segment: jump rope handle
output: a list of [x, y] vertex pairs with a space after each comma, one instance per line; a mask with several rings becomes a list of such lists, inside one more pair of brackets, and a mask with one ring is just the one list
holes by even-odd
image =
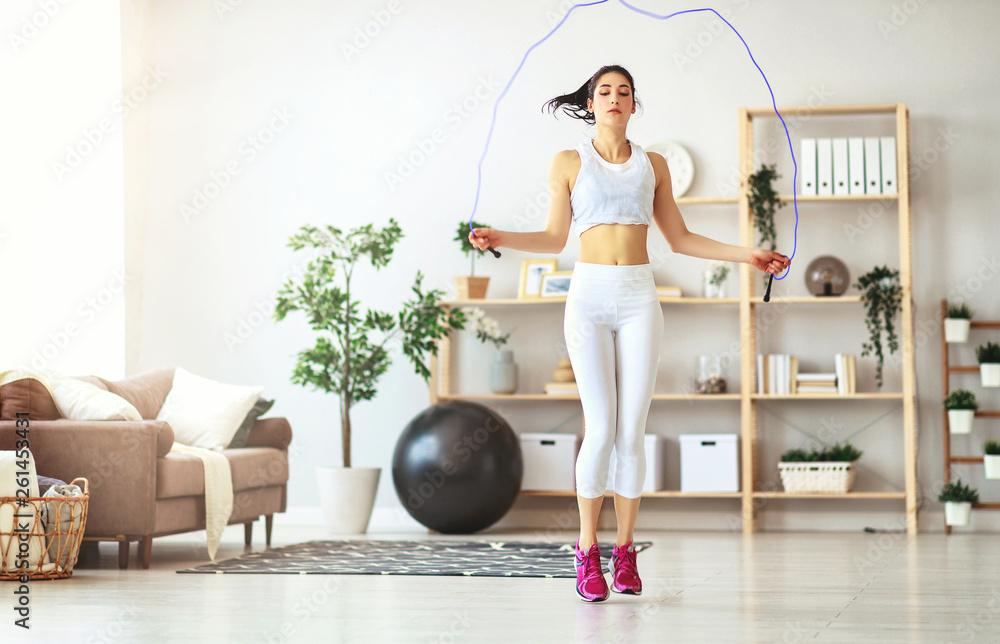
[[774, 274], [773, 273], [769, 275], [769, 279], [764, 296], [763, 297], [763, 302], [769, 302], [770, 298], [771, 288], [774, 278]]
[[491, 252], [496, 258], [500, 258], [501, 257], [501, 253], [491, 247], [488, 247], [487, 250]]

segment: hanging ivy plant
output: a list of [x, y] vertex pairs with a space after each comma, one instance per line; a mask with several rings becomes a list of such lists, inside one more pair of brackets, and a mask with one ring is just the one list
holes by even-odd
[[749, 187], [749, 207], [753, 217], [754, 226], [760, 235], [759, 243], [761, 247], [769, 244], [770, 250], [774, 251], [777, 247], [774, 223], [774, 214], [781, 205], [779, 198], [773, 186], [773, 181], [781, 176], [775, 172], [775, 164], [770, 165], [762, 164], [761, 168], [756, 172], [750, 175], [748, 179]]
[[860, 277], [854, 287], [863, 291], [861, 298], [867, 307], [866, 323], [870, 336], [870, 341], [862, 344], [862, 357], [874, 353], [877, 360], [876, 375], [877, 386], [881, 388], [883, 381], [883, 372], [884, 354], [882, 340], [883, 330], [886, 336], [886, 344], [891, 354], [898, 350], [898, 341], [893, 324], [894, 318], [899, 311], [902, 291], [899, 278], [899, 271], [884, 266], [875, 268]]

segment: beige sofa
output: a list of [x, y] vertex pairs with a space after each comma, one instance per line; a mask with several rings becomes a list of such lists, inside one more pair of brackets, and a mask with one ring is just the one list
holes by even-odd
[[[119, 568], [127, 568], [130, 542], [141, 541], [141, 567], [149, 568], [153, 537], [205, 529], [204, 470], [199, 457], [170, 452], [175, 435], [167, 422], [154, 420], [172, 385], [174, 368], [147, 371], [115, 383], [94, 376], [78, 377], [125, 398], [141, 413], [143, 421], [75, 421], [61, 418], [46, 389], [37, 381], [25, 380], [0, 386], [0, 450], [14, 450], [17, 412], [29, 410], [29, 439], [38, 474], [67, 481], [83, 476], [90, 481], [90, 498], [85, 535], [85, 540], [119, 542]], [[265, 516], [266, 544], [270, 546], [273, 514], [285, 511], [291, 426], [284, 417], [256, 419], [244, 448], [223, 450], [231, 466], [234, 502], [229, 524], [245, 524], [245, 543], [251, 543], [253, 521]]]

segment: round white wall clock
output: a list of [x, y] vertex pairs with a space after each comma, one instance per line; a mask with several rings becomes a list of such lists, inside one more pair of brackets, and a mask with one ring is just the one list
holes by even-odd
[[672, 191], [675, 198], [683, 196], [693, 183], [694, 175], [694, 167], [693, 160], [689, 152], [682, 145], [668, 140], [667, 142], [655, 143], [643, 148], [648, 152], [661, 153], [667, 161], [672, 183]]

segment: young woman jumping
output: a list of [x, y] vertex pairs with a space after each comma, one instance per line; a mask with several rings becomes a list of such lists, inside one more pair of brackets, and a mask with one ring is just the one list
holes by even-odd
[[559, 109], [596, 127], [596, 137], [555, 155], [549, 170], [551, 202], [545, 231], [523, 233], [476, 227], [468, 239], [478, 249], [506, 247], [528, 252], [559, 254], [565, 246], [572, 221], [580, 237], [580, 254], [573, 271], [564, 314], [564, 337], [580, 393], [584, 419], [584, 436], [576, 464], [576, 489], [580, 515], [580, 535], [576, 544], [577, 594], [585, 601], [603, 601], [609, 597], [597, 541], [598, 516], [607, 488], [612, 446], [616, 453], [614, 489], [617, 536], [610, 562], [614, 592], [641, 595], [642, 585], [637, 569], [633, 535], [645, 474], [644, 433], [656, 378], [664, 320], [647, 253], [647, 229], [654, 220], [673, 252], [700, 258], [746, 263], [773, 275], [789, 267], [790, 259], [777, 252], [725, 244], [688, 231], [674, 200], [668, 166], [662, 154], [648, 153], [627, 138], [626, 127], [638, 104], [632, 75], [620, 65], [603, 66], [575, 92], [551, 99], [544, 105], [551, 113]]

